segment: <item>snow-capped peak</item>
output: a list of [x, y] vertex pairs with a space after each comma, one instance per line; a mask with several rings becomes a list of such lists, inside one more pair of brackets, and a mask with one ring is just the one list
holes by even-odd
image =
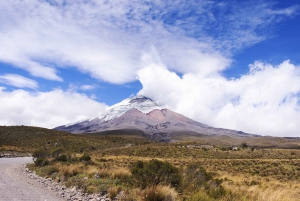
[[77, 124], [88, 121], [91, 119], [84, 119], [71, 123], [65, 125], [63, 126], [67, 127]]
[[106, 113], [99, 116], [98, 118], [103, 121], [106, 121], [120, 117], [122, 115], [131, 109], [134, 108], [145, 114], [146, 114], [156, 109], [160, 110], [165, 108], [163, 108], [161, 107], [154, 102], [150, 99], [144, 96], [140, 95], [139, 95], [132, 98], [128, 98], [108, 108]]

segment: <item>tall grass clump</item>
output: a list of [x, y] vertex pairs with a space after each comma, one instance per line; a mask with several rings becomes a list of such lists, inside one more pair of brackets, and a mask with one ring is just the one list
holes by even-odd
[[165, 186], [160, 185], [156, 186], [152, 186], [148, 187], [142, 191], [141, 200], [146, 201], [175, 201], [178, 195], [174, 188], [169, 187], [171, 186]]

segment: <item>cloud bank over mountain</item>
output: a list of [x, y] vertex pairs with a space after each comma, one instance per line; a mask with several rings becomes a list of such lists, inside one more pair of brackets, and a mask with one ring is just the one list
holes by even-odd
[[200, 122], [217, 127], [223, 127], [231, 129], [240, 130], [245, 132], [265, 135], [266, 134], [280, 136], [299, 136], [300, 100], [300, 68], [286, 61], [277, 66], [256, 62], [250, 65], [249, 73], [238, 79], [226, 79], [220, 75], [207, 77], [200, 74], [186, 74], [181, 77], [170, 71], [163, 65], [151, 65], [139, 71], [139, 80], [143, 83], [143, 88], [140, 93], [153, 98], [158, 103], [174, 110]]

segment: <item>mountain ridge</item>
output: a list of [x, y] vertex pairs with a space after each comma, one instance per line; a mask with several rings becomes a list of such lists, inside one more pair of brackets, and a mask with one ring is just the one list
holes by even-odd
[[207, 135], [222, 135], [234, 137], [245, 137], [256, 136], [254, 135], [245, 133], [241, 131], [237, 131], [228, 129], [216, 128], [209, 126], [193, 120], [180, 114], [160, 106], [149, 98], [141, 95], [130, 98], [128, 98], [108, 108], [106, 113], [94, 118], [71, 124], [63, 125], [53, 129], [74, 133], [93, 133], [111, 130], [134, 129], [140, 130], [151, 139], [161, 139], [161, 141], [169, 141], [172, 137], [172, 132], [191, 132]]

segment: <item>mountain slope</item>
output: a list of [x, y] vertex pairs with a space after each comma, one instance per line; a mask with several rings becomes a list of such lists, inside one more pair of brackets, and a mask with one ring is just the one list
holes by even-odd
[[234, 137], [248, 137], [253, 135], [244, 133], [240, 131], [229, 130], [227, 129], [215, 128], [202, 124], [170, 110], [159, 106], [149, 98], [142, 96], [138, 96], [126, 99], [119, 103], [108, 108], [107, 113], [95, 118], [71, 124], [65, 125], [56, 128], [54, 129], [75, 133], [93, 133], [111, 130], [134, 129], [143, 131], [145, 135], [152, 139], [168, 140], [172, 136], [172, 132], [183, 132], [187, 133], [190, 132], [208, 135], [222, 135]]

